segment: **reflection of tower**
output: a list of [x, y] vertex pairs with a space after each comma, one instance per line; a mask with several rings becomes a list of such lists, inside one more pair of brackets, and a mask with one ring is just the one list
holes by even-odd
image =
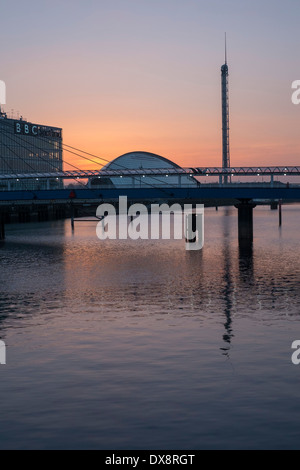
[[225, 331], [223, 335], [224, 346], [220, 348], [224, 355], [229, 358], [229, 354], [231, 345], [232, 338], [234, 337], [232, 326], [232, 312], [233, 304], [234, 284], [232, 278], [232, 255], [230, 247], [230, 242], [229, 238], [230, 234], [230, 210], [227, 209], [224, 214], [224, 232], [223, 236], [224, 240], [224, 247], [223, 251], [224, 259], [224, 287], [223, 292], [224, 304], [225, 324], [224, 322]]
[[[225, 35], [225, 64], [221, 67], [222, 85], [222, 154], [223, 156], [222, 161], [222, 165], [223, 169], [230, 168], [230, 158], [229, 135], [229, 92], [228, 77], [229, 75], [227, 61], [227, 48], [226, 33]], [[223, 179], [224, 183], [228, 183], [228, 177], [226, 174]]]

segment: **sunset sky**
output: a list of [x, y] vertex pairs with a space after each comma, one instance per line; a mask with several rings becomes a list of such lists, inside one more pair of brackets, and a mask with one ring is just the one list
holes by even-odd
[[[75, 0], [1, 0], [1, 20], [0, 79], [6, 82], [7, 92], [6, 112], [17, 111], [32, 122], [62, 127], [64, 131], [64, 142], [110, 160], [128, 151], [143, 150], [165, 156], [184, 166], [221, 166], [221, 97], [220, 68], [224, 61], [224, 32], [227, 31], [230, 89], [231, 165], [243, 165], [300, 164], [300, 105], [296, 106], [291, 103], [291, 83], [300, 78], [299, 46], [300, 42], [300, 0]], [[95, 166], [66, 153], [65, 159], [86, 168]]]

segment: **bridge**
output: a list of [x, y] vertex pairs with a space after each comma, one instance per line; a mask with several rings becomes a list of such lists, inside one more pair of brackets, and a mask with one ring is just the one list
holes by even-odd
[[[279, 184], [272, 180], [268, 183], [257, 183], [199, 184], [195, 186], [181, 186], [148, 187], [136, 188], [132, 187], [110, 188], [92, 188], [87, 184], [78, 189], [30, 190], [0, 191], [0, 240], [5, 238], [5, 225], [8, 210], [16, 212], [11, 214], [11, 221], [20, 221], [20, 207], [24, 214], [25, 220], [46, 220], [49, 214], [69, 215], [73, 222], [77, 207], [88, 205], [95, 207], [103, 202], [109, 202], [117, 203], [119, 196], [127, 196], [129, 202], [136, 202], [141, 201], [149, 203], [154, 202], [205, 204], [214, 200], [216, 204], [227, 203], [233, 205], [238, 209], [239, 242], [253, 243], [253, 210], [257, 203], [261, 202], [282, 201], [291, 202], [300, 201], [300, 185], [292, 184]], [[163, 171], [155, 169], [147, 170], [120, 170], [76, 172], [22, 174], [14, 175], [5, 175], [6, 178], [27, 179], [33, 178], [38, 179], [55, 177], [60, 179], [97, 177], [95, 175], [120, 177], [130, 175], [139, 176], [148, 175], [189, 174], [194, 176], [199, 170], [206, 175], [223, 175], [223, 169], [207, 168], [186, 168], [182, 169]], [[281, 174], [299, 174], [299, 169], [295, 167], [269, 167], [268, 169], [260, 167], [260, 174], [268, 175]], [[236, 174], [240, 171], [243, 176], [258, 174], [258, 168], [239, 169], [235, 168]], [[30, 219], [25, 219], [30, 209], [31, 215]]]
[[270, 181], [274, 181], [274, 176], [300, 176], [300, 166], [270, 166], [266, 167], [233, 167], [229, 168], [215, 167], [166, 168], [166, 169], [161, 168], [157, 169], [153, 168], [149, 169], [125, 169], [127, 168], [114, 169], [63, 171], [57, 171], [42, 173], [37, 172], [15, 173], [0, 175], [0, 181], [26, 180], [31, 179], [42, 179], [46, 180], [53, 179], [65, 180], [70, 179], [80, 179], [108, 177], [149, 176], [189, 175], [195, 177], [209, 177], [214, 176], [223, 177], [226, 175], [231, 177], [260, 176], [270, 177]]
[[[151, 168], [131, 169], [122, 167], [118, 169], [103, 168], [95, 170], [74, 170], [43, 172], [8, 173], [0, 175], [0, 182], [6, 182], [6, 189], [0, 191], [0, 240], [5, 238], [4, 224], [8, 221], [42, 220], [57, 214], [62, 216], [69, 214], [73, 221], [77, 208], [89, 205], [95, 207], [103, 202], [109, 202], [117, 203], [120, 196], [127, 196], [129, 202], [174, 202], [195, 204], [200, 203], [231, 204], [237, 207], [238, 213], [239, 241], [245, 240], [251, 243], [253, 239], [253, 208], [259, 203], [267, 203], [283, 201], [290, 202], [300, 201], [300, 184], [282, 183], [274, 180], [275, 176], [300, 176], [300, 166], [269, 166], [257, 167], [233, 167], [229, 168], [213, 167], [193, 167]], [[115, 178], [132, 177], [132, 184], [119, 187], [111, 187], [101, 186], [101, 178]], [[148, 183], [140, 187], [134, 183], [147, 177], [160, 177], [159, 183], [165, 178], [163, 183], [156, 185]], [[29, 180], [42, 181], [46, 182], [46, 189], [26, 189], [26, 184]], [[261, 177], [270, 181], [258, 182], [234, 182], [235, 179], [243, 177]], [[63, 187], [63, 183], [68, 180], [76, 180], [80, 187], [72, 190]], [[50, 189], [50, 180], [61, 181], [61, 189]], [[202, 177], [209, 178], [217, 177], [219, 179], [210, 183], [201, 183]], [[193, 177], [192, 183], [188, 184], [181, 181], [181, 176], [188, 176]], [[24, 189], [16, 189], [12, 183], [24, 181]], [[168, 177], [177, 175], [176, 184], [170, 184]], [[93, 186], [90, 181], [99, 179], [99, 185]], [[30, 219], [28, 215], [29, 208], [31, 215]], [[20, 207], [23, 212], [20, 217]]]

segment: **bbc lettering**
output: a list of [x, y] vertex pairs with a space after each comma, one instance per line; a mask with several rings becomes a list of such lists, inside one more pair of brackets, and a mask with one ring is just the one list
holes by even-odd
[[42, 137], [61, 138], [62, 134], [60, 129], [47, 127], [20, 121], [19, 122], [15, 122], [14, 130], [15, 134], [20, 135], [36, 137], [38, 136]]
[[15, 130], [16, 134], [29, 135], [37, 136], [38, 134], [38, 127], [36, 126], [31, 126], [28, 124], [23, 124], [23, 126], [22, 127], [21, 123], [16, 123], [15, 128]]

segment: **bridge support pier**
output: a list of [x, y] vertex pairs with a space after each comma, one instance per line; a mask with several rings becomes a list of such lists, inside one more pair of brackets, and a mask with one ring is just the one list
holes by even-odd
[[252, 243], [253, 239], [253, 209], [257, 206], [250, 201], [246, 200], [241, 202], [235, 206], [238, 210], [238, 232], [239, 242], [243, 243], [248, 242]]
[[277, 201], [271, 201], [271, 202], [270, 206], [271, 210], [278, 210], [278, 205], [279, 205]]

